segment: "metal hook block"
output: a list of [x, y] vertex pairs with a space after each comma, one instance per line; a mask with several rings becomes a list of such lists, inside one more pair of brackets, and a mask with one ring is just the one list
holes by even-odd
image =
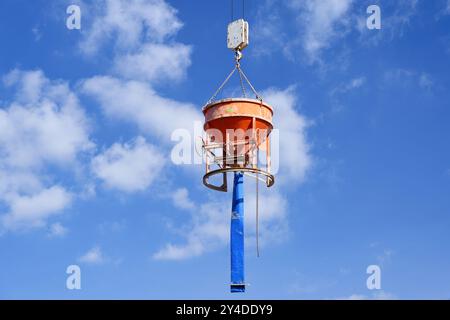
[[239, 19], [232, 22], [228, 25], [228, 29], [227, 44], [228, 48], [235, 51], [238, 50], [242, 50], [249, 45], [249, 24], [243, 19]]

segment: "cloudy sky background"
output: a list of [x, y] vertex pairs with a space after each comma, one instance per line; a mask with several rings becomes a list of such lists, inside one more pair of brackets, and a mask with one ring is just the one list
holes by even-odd
[[[170, 160], [173, 130], [181, 128], [193, 131], [195, 121], [201, 120], [201, 108], [233, 66], [232, 53], [226, 49], [226, 26], [230, 19], [230, 1], [121, 0], [83, 1], [4, 1], [0, 3], [0, 284], [0, 298], [271, 298], [304, 299], [450, 298], [450, 260], [448, 254], [450, 218], [450, 152], [448, 147], [450, 110], [450, 1], [265, 0], [247, 0], [245, 17], [250, 21], [251, 45], [245, 52], [243, 67], [265, 99], [274, 106], [276, 127], [280, 129], [280, 167], [275, 186], [261, 195], [261, 258], [256, 258], [254, 224], [255, 198], [253, 181], [246, 179], [247, 282], [251, 284], [245, 296], [229, 295], [229, 224], [231, 195], [206, 190], [201, 183], [203, 165], [174, 165]], [[66, 267], [78, 263], [82, 273], [82, 291], [66, 290]], [[366, 268], [375, 263], [382, 269], [382, 290], [370, 291], [366, 288]], [[66, 7], [71, 4], [79, 4], [83, 13], [81, 30], [66, 29]], [[366, 29], [367, 6], [378, 3], [382, 11], [382, 30]], [[225, 96], [237, 93], [237, 81], [225, 90]]]

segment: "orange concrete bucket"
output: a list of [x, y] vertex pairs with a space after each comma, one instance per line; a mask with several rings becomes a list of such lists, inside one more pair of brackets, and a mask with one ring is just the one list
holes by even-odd
[[[227, 136], [227, 130], [241, 130], [246, 132], [253, 129], [261, 130], [265, 130], [270, 133], [273, 128], [272, 122], [273, 110], [271, 106], [259, 100], [242, 98], [234, 98], [230, 99], [226, 99], [211, 103], [202, 108], [205, 118], [204, 130], [207, 131], [213, 129], [219, 130], [224, 138]], [[262, 142], [258, 140], [258, 145]]]
[[[206, 173], [203, 180], [206, 186], [214, 190], [227, 191], [226, 172], [245, 172], [253, 174], [257, 177], [260, 175], [265, 176], [267, 186], [273, 186], [274, 178], [270, 171], [270, 141], [269, 136], [273, 128], [272, 120], [273, 114], [273, 108], [261, 100], [242, 98], [231, 98], [209, 103], [202, 109], [205, 117], [204, 129], [207, 134], [203, 147], [206, 152]], [[210, 183], [208, 179], [217, 174], [223, 174], [222, 184], [218, 186]], [[258, 159], [259, 150], [265, 151], [267, 162], [265, 168], [261, 168]], [[219, 169], [213, 169], [214, 164]]]

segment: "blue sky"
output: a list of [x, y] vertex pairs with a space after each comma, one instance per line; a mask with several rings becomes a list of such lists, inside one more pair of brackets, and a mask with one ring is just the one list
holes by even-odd
[[[243, 67], [255, 86], [275, 109], [275, 126], [280, 130], [280, 166], [275, 187], [264, 191], [261, 200], [261, 258], [256, 258], [254, 231], [254, 183], [246, 179], [246, 278], [250, 285], [245, 295], [228, 294], [229, 272], [228, 231], [232, 196], [208, 190], [201, 184], [203, 165], [176, 165], [171, 162], [171, 133], [178, 128], [192, 129], [202, 107], [233, 66], [233, 55], [226, 47], [226, 26], [230, 19], [230, 1], [135, 0], [131, 1], [5, 1], [0, 6], [0, 298], [58, 298], [193, 299], [197, 298], [304, 299], [450, 298], [450, 232], [450, 153], [448, 144], [450, 109], [450, 3], [446, 0], [377, 1], [247, 0], [245, 17], [250, 22], [250, 46], [244, 52]], [[373, 3], [381, 7], [382, 30], [366, 29], [367, 7]], [[66, 8], [73, 3], [81, 7], [81, 30], [66, 29]], [[82, 290], [66, 290], [66, 267], [80, 265]], [[366, 289], [366, 267], [376, 264], [381, 268], [381, 290]], [[236, 93], [236, 82], [224, 91], [225, 96]]]

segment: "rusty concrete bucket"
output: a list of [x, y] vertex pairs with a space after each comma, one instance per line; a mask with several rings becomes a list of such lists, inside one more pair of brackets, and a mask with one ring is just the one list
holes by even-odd
[[[274, 184], [274, 177], [271, 173], [270, 134], [273, 128], [272, 122], [273, 108], [262, 100], [242, 98], [230, 98], [209, 103], [203, 109], [205, 120], [204, 128], [206, 136], [203, 146], [206, 156], [206, 172], [203, 178], [204, 185], [214, 190], [227, 192], [227, 172], [243, 172], [265, 182], [268, 188]], [[211, 183], [209, 179], [214, 176], [222, 174], [222, 180], [220, 184]]]

